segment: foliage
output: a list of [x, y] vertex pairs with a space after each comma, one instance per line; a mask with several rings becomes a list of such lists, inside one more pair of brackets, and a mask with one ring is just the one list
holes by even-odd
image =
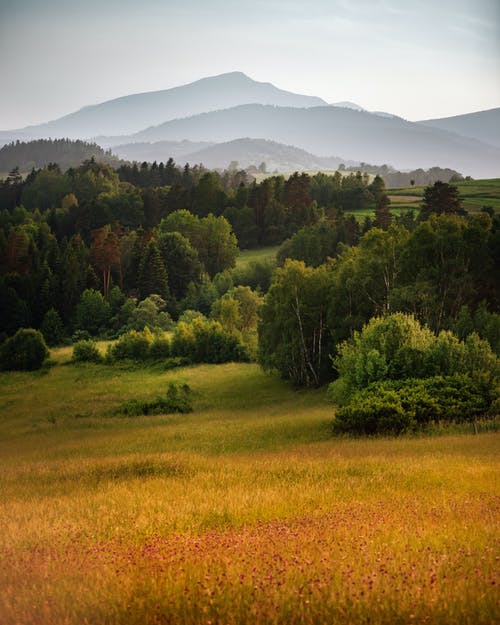
[[422, 208], [420, 214], [420, 220], [426, 220], [432, 213], [441, 214], [451, 214], [464, 215], [465, 213], [462, 207], [462, 203], [458, 189], [456, 186], [441, 181], [437, 181], [432, 185], [430, 185], [424, 189]]
[[200, 318], [196, 318], [190, 323], [179, 322], [173, 334], [171, 352], [173, 356], [179, 356], [188, 358], [193, 362], [216, 363], [233, 362], [244, 362], [249, 360], [249, 356], [245, 348], [240, 342], [237, 337], [227, 331], [216, 321], [205, 321]]
[[283, 268], [277, 269], [274, 280], [261, 308], [261, 319], [259, 325], [259, 361], [268, 370], [277, 370], [282, 376], [291, 380], [297, 385], [316, 386], [328, 379], [330, 372], [329, 355], [333, 349], [327, 327], [327, 311], [331, 301], [332, 279], [331, 269], [324, 265], [316, 269], [305, 266], [303, 262], [287, 260]]
[[420, 379], [409, 378], [395, 382], [377, 382], [355, 393], [348, 404], [338, 409], [335, 416], [334, 431], [338, 433], [375, 434], [399, 433], [427, 425], [435, 421], [463, 421], [473, 419], [486, 413], [492, 402], [494, 394], [490, 385], [482, 383], [461, 373], [453, 376], [437, 376]]
[[50, 308], [45, 315], [41, 327], [41, 331], [47, 344], [52, 347], [62, 343], [64, 336], [64, 327], [60, 316], [57, 310]]
[[131, 330], [124, 334], [113, 344], [108, 347], [107, 359], [146, 361], [150, 356], [150, 350], [153, 340], [153, 336], [147, 327], [144, 331]]
[[92, 335], [96, 335], [105, 327], [110, 317], [110, 307], [100, 292], [93, 289], [87, 289], [82, 294], [76, 309], [76, 327], [81, 330], [85, 330]]
[[7, 338], [0, 346], [0, 369], [5, 370], [16, 370], [27, 371], [39, 369], [49, 354], [43, 335], [39, 331], [32, 329], [19, 329], [14, 336]]
[[153, 415], [179, 413], [188, 413], [193, 411], [191, 400], [191, 389], [188, 384], [179, 384], [170, 382], [165, 396], [148, 401], [145, 400], [131, 399], [121, 405], [115, 412], [127, 416]]
[[[500, 373], [500, 362], [491, 349], [487, 341], [482, 340], [475, 334], [469, 335], [463, 343], [449, 331], [443, 331], [436, 336], [427, 327], [423, 327], [414, 317], [401, 313], [397, 313], [384, 317], [372, 318], [363, 328], [361, 332], [355, 332], [353, 338], [340, 344], [334, 363], [340, 379], [334, 382], [332, 391], [336, 397], [348, 397], [350, 392], [368, 387], [372, 383], [387, 380], [400, 380], [410, 378], [422, 378], [463, 374], [494, 383]], [[336, 386], [340, 389], [337, 395]]]
[[82, 340], [75, 343], [73, 348], [72, 361], [75, 362], [92, 362], [97, 363], [102, 362], [103, 358], [95, 342], [91, 340]]

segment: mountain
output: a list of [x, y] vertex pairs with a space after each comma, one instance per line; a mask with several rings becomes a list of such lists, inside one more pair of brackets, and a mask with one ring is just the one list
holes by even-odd
[[185, 141], [161, 141], [152, 143], [148, 142], [130, 143], [115, 145], [112, 148], [113, 153], [125, 160], [144, 162], [143, 161], [151, 162], [155, 161], [160, 162], [166, 162], [170, 157], [179, 162], [181, 161], [186, 162], [185, 157], [190, 154], [211, 146], [215, 144], [208, 142], [194, 142], [183, 140]]
[[366, 112], [331, 106], [304, 108], [280, 107], [255, 104], [248, 104], [228, 109], [206, 113], [186, 118], [174, 120], [148, 128], [127, 138], [128, 142], [172, 140], [206, 141], [217, 143], [232, 141], [243, 136], [256, 139], [263, 137], [276, 142], [295, 146], [318, 156], [341, 154], [344, 158], [358, 162], [387, 163], [398, 169], [430, 168], [437, 165], [449, 167], [475, 177], [497, 176], [500, 169], [500, 149], [479, 141], [419, 123], [410, 122], [398, 117], [384, 117]]
[[268, 171], [277, 171], [281, 173], [304, 170], [327, 169], [336, 170], [339, 164], [346, 161], [338, 157], [318, 157], [298, 148], [263, 139], [240, 138], [229, 142], [222, 143], [207, 147], [184, 157], [187, 162], [193, 163], [200, 163], [209, 168], [227, 168], [231, 161], [236, 161], [239, 168], [247, 168], [252, 165], [258, 166], [264, 161]]
[[[452, 132], [490, 144], [500, 149], [500, 107], [488, 110], [445, 118], [419, 121], [419, 123], [430, 127]], [[497, 176], [500, 172], [497, 170]]]
[[5, 142], [18, 138], [64, 137], [81, 139], [94, 138], [99, 135], [120, 135], [134, 133], [148, 126], [157, 124], [176, 118], [190, 116], [203, 112], [224, 109], [247, 103], [257, 103], [293, 107], [309, 107], [326, 105], [324, 101], [317, 97], [301, 95], [282, 90], [269, 83], [259, 82], [253, 80], [241, 72], [232, 72], [202, 79], [189, 84], [165, 90], [129, 95], [84, 108], [63, 117], [50, 122], [17, 130], [0, 132], [0, 138]]
[[341, 101], [343, 102], [332, 103], [331, 106], [342, 108], [346, 108], [354, 110], [359, 111], [367, 112], [368, 111], [359, 105], [353, 102], [347, 101]]

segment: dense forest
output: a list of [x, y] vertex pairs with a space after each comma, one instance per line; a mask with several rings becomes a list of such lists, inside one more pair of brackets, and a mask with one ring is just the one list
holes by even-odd
[[[399, 312], [410, 313], [434, 332], [452, 329], [461, 340], [475, 331], [499, 353], [499, 291], [495, 270], [500, 260], [500, 218], [489, 210], [469, 215], [463, 210], [460, 196], [455, 186], [440, 181], [426, 187], [420, 211], [393, 215], [383, 179], [359, 173], [271, 176], [259, 183], [249, 180], [245, 171], [230, 170], [219, 173], [199, 166], [179, 168], [171, 158], [167, 163], [121, 164], [117, 169], [91, 159], [63, 172], [56, 163], [30, 173], [25, 179], [14, 169], [0, 186], [0, 323], [4, 339], [23, 327], [41, 328], [50, 345], [72, 336], [76, 339], [94, 336], [115, 338], [131, 330], [172, 327], [175, 320], [189, 321], [208, 316], [247, 347], [244, 358], [258, 356], [262, 364], [300, 385], [315, 386], [334, 378], [331, 360], [341, 345], [373, 317]], [[239, 249], [279, 244], [276, 270], [272, 263], [253, 262], [242, 268], [234, 267]], [[356, 212], [374, 211], [374, 218], [355, 219]], [[260, 308], [259, 344], [256, 335]]]
[[88, 142], [80, 140], [58, 139], [39, 139], [26, 142], [16, 141], [3, 145], [0, 149], [0, 172], [8, 172], [17, 167], [22, 172], [30, 172], [33, 168], [38, 169], [47, 166], [51, 163], [57, 163], [62, 170], [80, 165], [84, 161], [92, 158], [116, 167], [120, 162], [119, 158], [113, 155], [111, 150], [105, 150], [94, 142]]

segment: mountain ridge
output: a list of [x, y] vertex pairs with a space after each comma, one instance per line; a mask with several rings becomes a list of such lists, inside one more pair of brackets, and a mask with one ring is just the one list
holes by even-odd
[[54, 120], [45, 123], [14, 130], [0, 131], [0, 137], [4, 142], [19, 138], [63, 137], [85, 139], [94, 138], [100, 135], [118, 135], [131, 134], [152, 125], [156, 125], [172, 119], [252, 102], [268, 104], [295, 106], [317, 106], [327, 104], [322, 98], [298, 94], [280, 89], [269, 83], [255, 81], [242, 72], [230, 72], [223, 74], [202, 78], [196, 81], [168, 89], [123, 96], [85, 107]]
[[170, 121], [146, 129], [127, 138], [128, 142], [172, 140], [208, 141], [215, 143], [223, 143], [243, 137], [268, 139], [280, 143], [293, 146], [322, 157], [339, 154], [348, 160], [390, 164], [398, 169], [430, 168], [437, 165], [449, 167], [475, 177], [496, 176], [500, 170], [500, 149], [471, 138], [396, 117], [386, 117], [349, 109], [330, 106], [305, 108], [277, 107], [267, 105], [247, 104]]

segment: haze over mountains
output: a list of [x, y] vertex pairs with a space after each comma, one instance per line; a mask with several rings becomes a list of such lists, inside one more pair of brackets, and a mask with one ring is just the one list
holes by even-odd
[[200, 162], [209, 167], [227, 167], [232, 160], [244, 167], [267, 160], [273, 170], [327, 168], [334, 168], [341, 162], [387, 163], [398, 169], [428, 168], [434, 166], [449, 167], [475, 177], [492, 177], [500, 175], [500, 108], [444, 119], [410, 122], [389, 113], [370, 112], [348, 101], [330, 105], [320, 98], [301, 95], [282, 90], [269, 83], [256, 82], [239, 71], [203, 79], [187, 85], [161, 91], [131, 95], [87, 107], [48, 123], [0, 133], [0, 143], [44, 137], [64, 137], [95, 140], [100, 146], [112, 148], [120, 157], [136, 160], [165, 160], [170, 156], [181, 161]]
[[[24, 128], [9, 134], [21, 133], [32, 138], [50, 137], [91, 138], [101, 135], [125, 135], [137, 132], [152, 125], [156, 125], [169, 120], [248, 103], [257, 103], [281, 106], [309, 107], [327, 104], [321, 98], [296, 94], [279, 89], [272, 84], [255, 81], [241, 72], [233, 72], [216, 76], [204, 78], [189, 84], [165, 90], [129, 95], [94, 105], [84, 107], [80, 110], [48, 123]], [[0, 138], [6, 133], [0, 133]]]

